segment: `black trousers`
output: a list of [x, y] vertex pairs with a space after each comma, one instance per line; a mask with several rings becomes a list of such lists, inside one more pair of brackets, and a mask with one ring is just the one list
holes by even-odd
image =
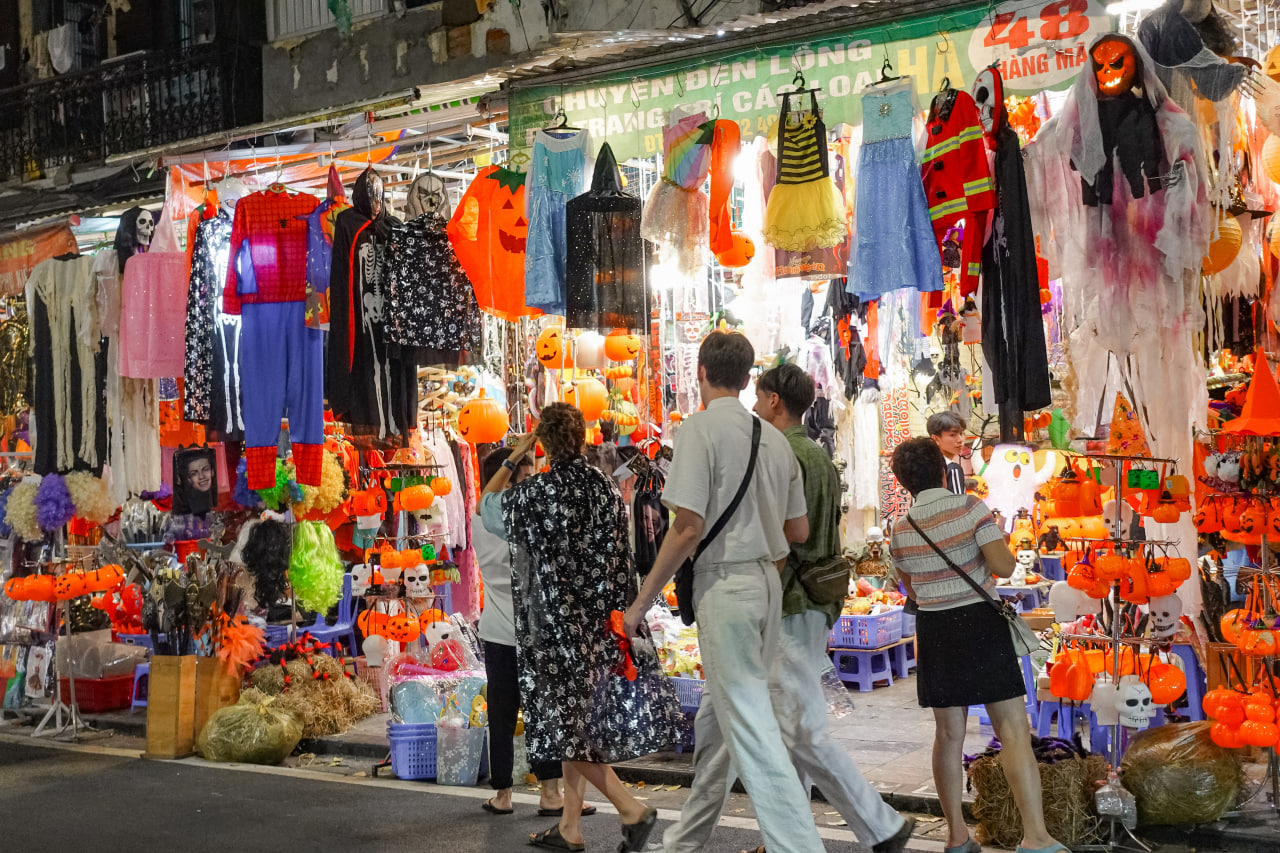
[[[520, 695], [517, 674], [517, 655], [515, 647], [483, 641], [488, 688], [488, 700], [490, 759], [490, 784], [496, 790], [513, 787], [514, 743], [518, 712], [520, 707]], [[543, 764], [531, 764], [531, 770], [540, 781], [562, 778], [561, 763], [554, 762]]]

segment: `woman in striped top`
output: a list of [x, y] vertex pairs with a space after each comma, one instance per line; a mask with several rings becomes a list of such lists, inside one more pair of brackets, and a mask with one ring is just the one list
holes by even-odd
[[893, 528], [891, 551], [899, 577], [918, 608], [917, 633], [919, 667], [917, 683], [920, 706], [933, 708], [935, 723], [933, 766], [935, 784], [949, 829], [947, 853], [977, 853], [982, 848], [970, 837], [962, 814], [963, 750], [968, 705], [984, 704], [1002, 746], [1002, 764], [1025, 827], [1019, 853], [1053, 853], [1067, 850], [1049, 835], [1044, 822], [1038, 767], [1034, 756], [1024, 702], [1025, 687], [1007, 621], [932, 550], [926, 536], [960, 569], [994, 598], [996, 577], [1010, 577], [1016, 563], [989, 509], [976, 497], [953, 494], [945, 488], [946, 459], [932, 438], [910, 438], [894, 451], [892, 472], [915, 499], [908, 515], [923, 530], [924, 536], [904, 517]]

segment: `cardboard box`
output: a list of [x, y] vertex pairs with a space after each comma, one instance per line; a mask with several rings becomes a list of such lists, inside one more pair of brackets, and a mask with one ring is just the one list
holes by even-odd
[[148, 690], [147, 723], [147, 747], [143, 757], [161, 759], [181, 758], [194, 754], [194, 730], [197, 658], [193, 655], [176, 656], [168, 655], [154, 655], [151, 661]]

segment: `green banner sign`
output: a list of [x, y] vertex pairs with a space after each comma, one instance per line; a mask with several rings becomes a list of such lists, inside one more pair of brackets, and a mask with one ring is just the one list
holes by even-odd
[[660, 154], [667, 112], [679, 104], [739, 122], [745, 140], [767, 133], [778, 119], [782, 93], [793, 90], [792, 80], [799, 69], [809, 85], [823, 88], [818, 97], [827, 126], [861, 123], [861, 91], [878, 80], [884, 60], [889, 59], [895, 75], [912, 77], [923, 105], [947, 81], [954, 87], [967, 89], [980, 69], [997, 63], [1005, 80], [1006, 94], [1029, 94], [1066, 87], [1082, 69], [1089, 69], [1086, 45], [1115, 26], [1099, 0], [1061, 0], [1044, 4], [1014, 1], [945, 16], [911, 20], [871, 30], [831, 34], [807, 41], [715, 54], [709, 42], [707, 58], [694, 63], [665, 63], [641, 70], [604, 76], [591, 84], [568, 88], [557, 84], [514, 87], [509, 103], [512, 150], [529, 149], [535, 133], [563, 106], [569, 125], [589, 129], [596, 147], [607, 140], [619, 160]]

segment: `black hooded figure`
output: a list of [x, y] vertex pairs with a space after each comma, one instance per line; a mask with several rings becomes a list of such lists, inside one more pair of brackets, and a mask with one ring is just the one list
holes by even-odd
[[352, 193], [352, 207], [338, 215], [335, 226], [330, 283], [331, 326], [327, 341], [325, 394], [337, 420], [350, 424], [354, 433], [382, 437], [405, 433], [416, 424], [417, 390], [417, 364], [387, 342], [387, 306], [388, 246], [392, 227], [400, 223], [386, 211], [380, 178], [368, 168], [356, 181]]
[[990, 369], [989, 382], [999, 413], [1002, 442], [1020, 440], [1025, 412], [1050, 406], [1051, 392], [1034, 239], [1024, 168], [1018, 136], [1008, 123], [999, 71], [993, 68], [980, 74], [978, 85], [992, 89], [984, 97], [975, 92], [975, 100], [994, 105], [987, 139], [994, 152], [993, 176], [997, 197], [989, 238], [982, 250], [982, 348]]
[[[114, 248], [117, 254], [118, 272], [123, 273], [127, 260], [135, 254], [147, 251], [151, 238], [154, 233], [155, 213], [144, 208], [135, 206], [125, 211], [121, 214], [114, 240]], [[145, 232], [140, 240], [138, 229], [139, 217], [143, 215]]]

